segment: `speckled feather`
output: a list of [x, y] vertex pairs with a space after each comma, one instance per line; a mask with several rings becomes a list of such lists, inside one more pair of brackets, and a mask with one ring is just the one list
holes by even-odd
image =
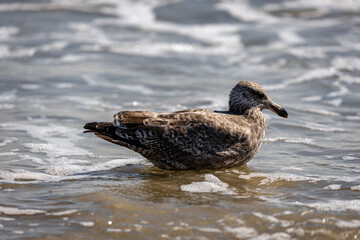
[[[157, 167], [168, 170], [209, 169], [215, 169], [239, 166], [247, 162], [256, 154], [264, 137], [266, 126], [266, 120], [261, 110], [266, 108], [263, 98], [272, 103], [260, 86], [254, 83], [242, 81], [237, 84], [230, 93], [229, 105], [230, 109], [226, 112], [218, 112], [206, 109], [191, 109], [168, 113], [156, 113], [148, 111], [124, 111], [114, 114], [114, 122], [95, 122], [87, 123], [84, 127], [105, 140], [126, 147], [139, 153], [148, 159]], [[275, 104], [279, 111], [285, 112], [287, 117], [286, 110]]]

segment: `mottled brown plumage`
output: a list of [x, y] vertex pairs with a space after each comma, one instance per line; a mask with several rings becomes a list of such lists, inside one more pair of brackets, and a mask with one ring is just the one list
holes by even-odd
[[206, 109], [191, 109], [167, 113], [156, 113], [148, 111], [124, 111], [114, 114], [114, 122], [92, 122], [85, 124], [84, 128], [107, 141], [126, 147], [139, 153], [149, 160], [157, 167], [168, 170], [209, 169], [229, 168], [241, 165], [249, 161], [257, 152], [265, 135], [266, 120], [261, 110], [268, 109], [283, 117], [288, 117], [286, 110], [271, 101], [261, 86], [253, 82], [241, 81], [231, 90], [229, 98], [229, 110], [225, 112], [214, 111]]

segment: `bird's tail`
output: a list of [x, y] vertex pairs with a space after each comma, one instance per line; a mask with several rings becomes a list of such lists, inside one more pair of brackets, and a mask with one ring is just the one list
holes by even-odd
[[91, 132], [95, 133], [96, 136], [110, 142], [115, 143], [117, 144], [118, 142], [116, 139], [116, 132], [115, 134], [116, 128], [112, 122], [89, 122], [84, 125], [85, 130], [84, 133]]
[[127, 147], [135, 151], [139, 151], [139, 149], [147, 149], [147, 147], [142, 144], [135, 136], [135, 132], [131, 130], [123, 129], [120, 130], [118, 127], [114, 126], [112, 122], [90, 122], [85, 124], [84, 128], [86, 129], [84, 133], [88, 132], [92, 132], [98, 137], [115, 144]]

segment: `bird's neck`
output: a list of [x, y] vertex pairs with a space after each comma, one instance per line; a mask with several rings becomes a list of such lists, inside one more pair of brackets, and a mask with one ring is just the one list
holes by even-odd
[[266, 119], [264, 115], [259, 107], [253, 107], [246, 110], [243, 115], [249, 120], [255, 122], [259, 124], [265, 128], [266, 126]]
[[249, 109], [245, 112], [244, 117], [248, 119], [252, 126], [252, 133], [250, 133], [255, 137], [253, 138], [258, 140], [253, 142], [256, 144], [255, 150], [256, 149], [260, 148], [261, 143], [265, 136], [266, 124], [266, 119], [261, 110], [259, 107], [254, 107]]

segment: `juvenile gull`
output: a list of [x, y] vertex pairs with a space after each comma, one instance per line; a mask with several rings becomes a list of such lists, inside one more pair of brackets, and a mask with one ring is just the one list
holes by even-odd
[[168, 113], [156, 113], [148, 111], [122, 111], [114, 115], [114, 122], [90, 122], [85, 124], [84, 128], [105, 140], [128, 148], [141, 154], [159, 168], [170, 170], [185, 170], [214, 169], [235, 167], [246, 163], [257, 153], [265, 134], [266, 120], [262, 112], [263, 109], [268, 109], [282, 117], [288, 118], [286, 110], [272, 101], [261, 86], [255, 83], [241, 80], [231, 91], [229, 97], [229, 110], [224, 112], [202, 109], [190, 109]]

